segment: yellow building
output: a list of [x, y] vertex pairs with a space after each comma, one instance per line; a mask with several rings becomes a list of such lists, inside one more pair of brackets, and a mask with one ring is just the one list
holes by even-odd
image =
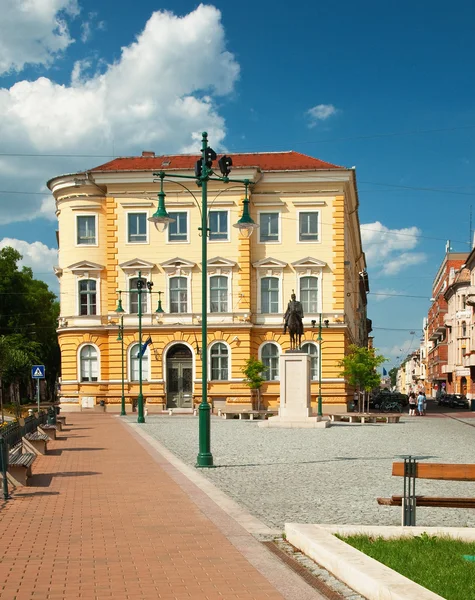
[[[192, 174], [197, 155], [158, 156], [146, 151], [141, 157], [119, 158], [90, 171], [54, 177], [47, 183], [55, 198], [59, 223], [59, 266], [55, 269], [60, 282], [61, 311], [58, 332], [62, 363], [61, 404], [64, 410], [81, 410], [105, 403], [107, 410], [120, 410], [122, 379], [122, 343], [117, 340], [119, 319], [116, 310], [120, 294], [124, 310], [124, 374], [127, 411], [135, 404], [138, 393], [138, 309], [137, 278], [140, 271], [143, 279], [153, 284], [152, 293], [143, 294], [143, 340], [152, 337], [142, 360], [143, 390], [148, 413], [170, 407], [191, 410], [201, 399], [201, 352], [208, 352], [209, 368], [208, 398], [215, 409], [226, 402], [250, 403], [252, 393], [244, 383], [242, 369], [247, 358], [254, 355], [268, 366], [262, 390], [263, 406], [276, 406], [279, 400], [279, 355], [290, 347], [288, 336], [283, 334], [283, 315], [293, 290], [303, 305], [305, 333], [302, 347], [312, 357], [312, 403], [316, 403], [319, 382], [318, 325], [320, 312], [323, 318], [321, 379], [324, 410], [345, 410], [354, 393], [340, 375], [339, 363], [349, 343], [367, 345], [369, 322], [366, 316], [366, 295], [369, 290], [365, 259], [361, 244], [355, 172], [296, 152], [233, 154], [232, 179], [250, 179], [250, 214], [260, 228], [248, 239], [232, 226], [242, 214], [243, 186], [208, 182], [209, 226], [208, 257], [208, 340], [201, 340], [201, 247], [199, 202], [171, 176], [165, 180], [166, 208], [175, 220], [165, 232], [158, 232], [147, 219], [156, 211], [159, 184], [153, 174], [161, 170], [177, 174]], [[199, 200], [201, 192], [192, 179], [186, 185]], [[160, 290], [164, 313], [155, 312]]]

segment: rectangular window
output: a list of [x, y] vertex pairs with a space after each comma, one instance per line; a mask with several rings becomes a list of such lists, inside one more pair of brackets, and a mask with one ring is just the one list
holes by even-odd
[[96, 315], [96, 280], [84, 280], [79, 282], [80, 315], [84, 316], [91, 315]]
[[228, 241], [228, 211], [210, 211], [209, 216], [209, 226], [210, 230], [209, 239], [212, 241]]
[[319, 212], [299, 212], [299, 241], [302, 242], [319, 241], [318, 222], [319, 216]]
[[168, 229], [168, 242], [188, 242], [187, 212], [170, 212], [168, 215], [176, 221], [170, 223]]
[[187, 313], [188, 299], [187, 279], [184, 277], [172, 277], [169, 282], [170, 288], [170, 313]]
[[92, 215], [93, 216], [77, 216], [77, 245], [96, 245], [96, 217]]
[[260, 234], [260, 242], [279, 242], [279, 213], [260, 213], [260, 226], [259, 230]]
[[142, 243], [147, 242], [147, 213], [128, 213], [127, 218], [127, 222], [128, 230], [127, 239], [128, 243]]
[[274, 277], [261, 278], [261, 312], [267, 314], [274, 314], [279, 312], [279, 279]]

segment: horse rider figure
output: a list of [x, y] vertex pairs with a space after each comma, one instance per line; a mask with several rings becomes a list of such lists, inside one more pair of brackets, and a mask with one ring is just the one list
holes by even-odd
[[284, 334], [287, 332], [288, 324], [290, 316], [292, 313], [296, 315], [299, 322], [299, 330], [297, 334], [303, 335], [304, 331], [303, 326], [303, 320], [304, 316], [303, 309], [301, 302], [296, 299], [295, 293], [291, 293], [291, 298], [284, 316]]

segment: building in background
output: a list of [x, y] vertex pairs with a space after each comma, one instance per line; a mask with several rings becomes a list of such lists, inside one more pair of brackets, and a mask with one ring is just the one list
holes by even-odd
[[447, 302], [447, 314], [445, 318], [445, 323], [447, 327], [447, 364], [443, 368], [443, 372], [447, 374], [447, 393], [458, 393], [466, 395], [468, 390], [471, 386], [470, 381], [470, 366], [465, 364], [467, 356], [470, 352], [470, 332], [472, 325], [472, 308], [467, 304], [468, 290], [470, 283], [470, 270], [463, 265], [457, 272], [452, 266], [449, 273], [448, 286], [444, 295]]
[[428, 342], [427, 351], [427, 387], [428, 395], [434, 397], [447, 390], [448, 380], [448, 357], [447, 326], [448, 307], [445, 295], [448, 287], [451, 270], [455, 271], [460, 269], [467, 259], [467, 253], [457, 253], [447, 251], [434, 279], [432, 290], [431, 306], [428, 312], [427, 325], [427, 338]]
[[[171, 408], [190, 410], [201, 401], [201, 352], [209, 353], [209, 399], [215, 408], [225, 402], [251, 402], [251, 392], [243, 382], [242, 369], [247, 358], [254, 355], [267, 365], [262, 393], [263, 406], [276, 406], [279, 400], [279, 355], [289, 348], [288, 334], [283, 335], [283, 315], [293, 290], [303, 305], [305, 333], [301, 348], [311, 355], [312, 401], [316, 403], [319, 375], [318, 320], [323, 317], [322, 380], [324, 409], [345, 410], [354, 393], [341, 376], [339, 362], [349, 344], [367, 345], [371, 326], [367, 316], [368, 275], [361, 243], [355, 171], [294, 152], [234, 154], [232, 177], [253, 181], [250, 198], [252, 219], [260, 226], [251, 238], [243, 238], [232, 225], [241, 217], [243, 187], [210, 181], [208, 190], [209, 218], [208, 263], [201, 265], [200, 207], [174, 176], [165, 180], [166, 209], [175, 220], [163, 234], [152, 227], [148, 219], [155, 211], [158, 186], [153, 174], [160, 171], [191, 175], [198, 155], [158, 156], [146, 151], [142, 156], [117, 159], [89, 171], [55, 177], [47, 183], [55, 198], [59, 223], [59, 262], [56, 272], [59, 279], [61, 311], [58, 333], [62, 360], [61, 403], [66, 410], [90, 409], [103, 402], [108, 410], [119, 410], [121, 395], [121, 343], [117, 341], [118, 323], [116, 311], [120, 289], [124, 314], [125, 394], [129, 411], [138, 396], [138, 274], [161, 293], [165, 314], [155, 312], [156, 296], [144, 294], [143, 340], [152, 339], [143, 356], [142, 375], [147, 412]], [[201, 340], [201, 269], [208, 272], [208, 340]], [[199, 198], [201, 191], [192, 180], [189, 190]]]

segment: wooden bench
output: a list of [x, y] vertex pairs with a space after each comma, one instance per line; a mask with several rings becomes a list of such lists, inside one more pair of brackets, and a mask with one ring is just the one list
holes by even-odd
[[50, 439], [49, 436], [44, 433], [37, 431], [32, 433], [26, 434], [23, 438], [23, 443], [25, 447], [29, 450], [33, 450], [37, 454], [43, 455], [47, 453], [47, 443]]
[[331, 422], [348, 421], [351, 423], [356, 422], [364, 424], [365, 423], [387, 422], [388, 423], [399, 423], [401, 416], [399, 413], [338, 413], [334, 414], [329, 414]]
[[8, 477], [13, 484], [16, 485], [26, 486], [28, 478], [32, 476], [31, 467], [37, 455], [33, 453], [23, 453], [21, 446], [10, 451], [8, 461]]
[[54, 440], [56, 439], [56, 435], [57, 429], [55, 425], [53, 425], [43, 424], [38, 426], [38, 432], [43, 433], [51, 439]]
[[404, 490], [403, 495], [396, 495], [389, 498], [377, 498], [378, 504], [389, 506], [402, 506], [402, 526], [416, 526], [416, 506], [452, 508], [475, 508], [475, 498], [417, 496], [415, 492], [415, 479], [430, 479], [450, 481], [475, 481], [475, 464], [419, 463], [410, 456], [402, 462], [393, 462], [392, 467], [392, 475], [404, 477]]
[[56, 415], [56, 421], [61, 423], [64, 426], [66, 426], [66, 416], [62, 416]]

